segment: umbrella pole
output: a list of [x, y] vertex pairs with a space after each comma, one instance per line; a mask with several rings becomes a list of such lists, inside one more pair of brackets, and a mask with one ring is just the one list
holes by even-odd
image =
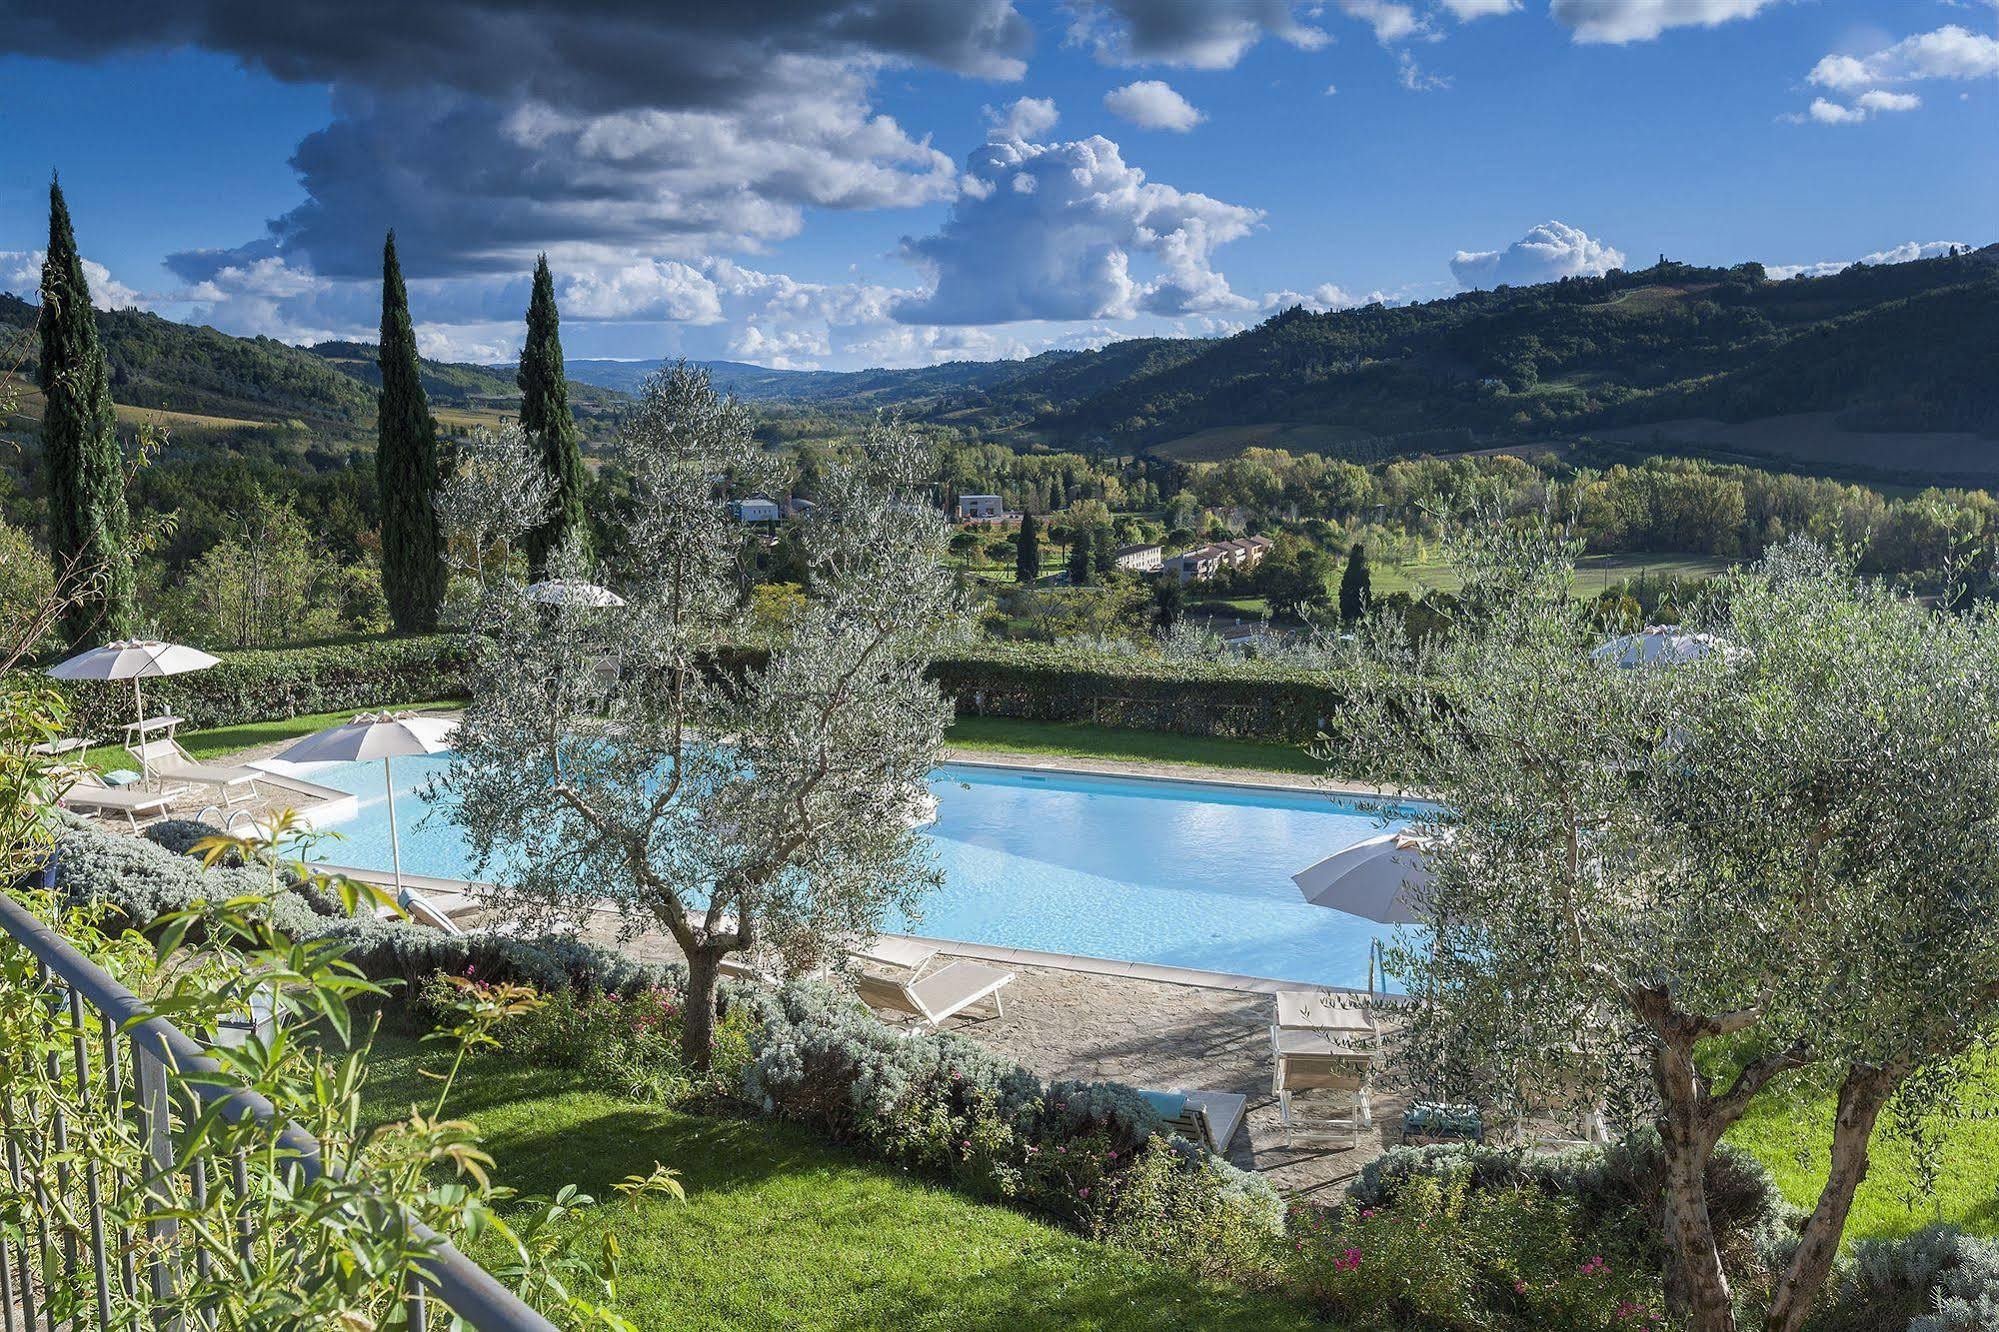
[[403, 887], [398, 834], [395, 809], [395, 795], [392, 776], [392, 757], [384, 756], [385, 786], [388, 805], [388, 820], [391, 837], [394, 880], [399, 907], [402, 901]]
[[144, 749], [146, 738], [144, 710], [139, 676], [135, 674], [132, 678], [135, 700], [135, 721], [139, 724], [135, 734], [135, 743], [139, 746], [141, 751], [138, 756], [141, 763], [141, 772], [142, 784], [149, 780], [150, 776], [149, 764]]

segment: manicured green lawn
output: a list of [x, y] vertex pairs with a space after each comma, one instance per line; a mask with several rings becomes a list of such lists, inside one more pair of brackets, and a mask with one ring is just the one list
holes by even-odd
[[1262, 742], [1182, 735], [1084, 724], [960, 716], [947, 733], [948, 743], [961, 748], [1020, 754], [1197, 765], [1294, 774], [1322, 775], [1327, 767], [1298, 747]]
[[[1613, 585], [1644, 576], [1652, 578], [1703, 578], [1725, 572], [1732, 562], [1720, 557], [1648, 553], [1585, 556], [1577, 562], [1577, 587], [1591, 596]], [[1461, 583], [1456, 570], [1438, 560], [1424, 563], [1386, 564], [1372, 566], [1371, 585], [1376, 596], [1402, 591], [1418, 596], [1433, 590], [1455, 592]]]
[[[193, 758], [208, 761], [249, 748], [297, 738], [345, 721], [364, 709], [346, 709], [340, 711], [234, 725], [179, 733], [177, 739]], [[101, 769], [139, 768], [139, 761], [121, 746], [111, 745], [90, 750], [86, 760]], [[463, 700], [440, 700], [436, 701], [382, 705], [383, 710], [455, 707]]]
[[[612, 1203], [623, 1258], [621, 1314], [645, 1329], [960, 1329], [1017, 1332], [1184, 1327], [1278, 1331], [1322, 1326], [1286, 1302], [1197, 1281], [1002, 1208], [984, 1205], [842, 1152], [794, 1126], [676, 1113], [589, 1090], [575, 1074], [510, 1068], [488, 1055], [474, 1060], [449, 1111], [477, 1122], [499, 1164], [496, 1179], [527, 1194], [551, 1194], [565, 1182]], [[437, 1048], [386, 1040], [378, 1048], [368, 1103], [398, 1112], [415, 1098], [428, 1105], [436, 1088], [415, 1075], [419, 1058], [438, 1062]], [[651, 1197], [627, 1212], [610, 1187], [627, 1175], [650, 1173], [656, 1161], [682, 1172], [686, 1203]]]
[[[1869, 1174], [1857, 1192], [1847, 1231], [1848, 1239], [1902, 1235], [1942, 1220], [1983, 1236], [1999, 1236], [1999, 1056], [1988, 1057], [1973, 1075], [1960, 1110], [1946, 1121], [1934, 1193], [1923, 1191], [1915, 1152], [1906, 1140], [1877, 1129]], [[1835, 1098], [1827, 1095], [1786, 1098], [1758, 1106], [1727, 1135], [1730, 1141], [1750, 1151], [1771, 1168], [1788, 1200], [1807, 1208], [1814, 1205], [1827, 1174]]]

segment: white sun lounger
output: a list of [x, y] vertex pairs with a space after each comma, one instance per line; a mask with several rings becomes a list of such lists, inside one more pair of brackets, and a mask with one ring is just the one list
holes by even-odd
[[174, 799], [184, 792], [184, 788], [143, 791], [108, 786], [95, 772], [79, 769], [69, 773], [73, 783], [56, 799], [59, 805], [77, 812], [92, 812], [104, 817], [121, 814], [136, 833], [143, 824], [163, 818], [170, 812]]
[[466, 933], [441, 906], [430, 898], [412, 889], [405, 887], [400, 894], [400, 905], [412, 921], [435, 928], [448, 935], [462, 936]]
[[1357, 1147], [1362, 1130], [1372, 1127], [1370, 1077], [1373, 1060], [1367, 1049], [1329, 1032], [1274, 1026], [1270, 1030], [1273, 1059], [1273, 1092], [1278, 1096], [1281, 1122], [1289, 1139], [1299, 1125], [1293, 1107], [1294, 1092], [1331, 1092], [1336, 1108], [1346, 1113], [1327, 1113], [1312, 1124], [1311, 1129], [1346, 1129]]
[[1000, 1017], [1005, 1016], [1000, 991], [1015, 979], [1014, 974], [967, 961], [955, 961], [928, 975], [914, 981], [887, 978], [861, 973], [854, 978], [860, 997], [875, 1010], [901, 1014], [913, 1020], [912, 1027], [935, 1029], [951, 1017], [990, 997]]
[[1148, 1091], [1139, 1093], [1158, 1110], [1168, 1129], [1186, 1139], [1206, 1147], [1217, 1155], [1224, 1155], [1246, 1113], [1247, 1097], [1231, 1093], [1193, 1090], [1189, 1091], [1155, 1092]]
[[847, 949], [850, 956], [855, 962], [875, 964], [905, 973], [904, 979], [914, 979], [941, 951], [936, 945], [913, 939], [893, 936], [879, 936]]
[[137, 745], [131, 751], [156, 778], [210, 787], [217, 792], [226, 808], [234, 804], [239, 794], [253, 801], [258, 795], [256, 783], [269, 775], [244, 766], [207, 764], [194, 759], [173, 738], [169, 736]]

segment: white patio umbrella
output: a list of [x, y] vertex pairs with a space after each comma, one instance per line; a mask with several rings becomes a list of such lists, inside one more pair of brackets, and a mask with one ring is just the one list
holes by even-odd
[[[1341, 911], [1387, 925], [1421, 924], [1421, 896], [1434, 877], [1426, 856], [1428, 840], [1399, 830], [1364, 840], [1327, 857], [1292, 876], [1307, 903]], [[1369, 987], [1372, 992], [1379, 944], [1378, 939], [1370, 946]]]
[[[145, 716], [140, 681], [145, 678], [159, 677], [207, 669], [220, 663], [218, 658], [192, 647], [153, 640], [132, 640], [117, 641], [80, 653], [50, 668], [47, 673], [58, 680], [131, 680], [135, 699], [136, 740], [143, 744]], [[141, 755], [142, 771], [149, 767]]]
[[540, 604], [579, 607], [613, 608], [627, 605], [623, 598], [608, 589], [581, 579], [559, 578], [530, 584], [523, 590], [527, 599]]
[[385, 712], [359, 715], [348, 722], [307, 736], [277, 756], [286, 761], [301, 763], [312, 762], [382, 760], [384, 768], [394, 879], [399, 899], [403, 890], [392, 766], [393, 757], [437, 753], [450, 749], [457, 722], [444, 718], [406, 713]]
[[1713, 653], [1734, 651], [1717, 636], [1705, 633], [1684, 633], [1676, 626], [1653, 625], [1635, 633], [1617, 636], [1595, 649], [1592, 654], [1595, 659], [1624, 668], [1673, 665], [1699, 659]]
[[1399, 830], [1364, 840], [1327, 857], [1292, 876], [1307, 902], [1389, 925], [1420, 924], [1421, 893], [1429, 886], [1433, 875], [1426, 858], [1428, 840]]

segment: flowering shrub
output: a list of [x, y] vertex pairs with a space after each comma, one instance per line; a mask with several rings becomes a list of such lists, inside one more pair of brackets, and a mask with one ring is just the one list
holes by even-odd
[[1665, 1327], [1657, 1272], [1627, 1250], [1608, 1252], [1578, 1224], [1574, 1203], [1530, 1187], [1475, 1188], [1469, 1168], [1452, 1174], [1408, 1176], [1390, 1204], [1368, 1205], [1350, 1197], [1338, 1211], [1301, 1206], [1290, 1217], [1292, 1281], [1342, 1326], [1358, 1329], [1416, 1326], [1441, 1332], [1511, 1326], [1558, 1332], [1612, 1329], [1659, 1332]]

